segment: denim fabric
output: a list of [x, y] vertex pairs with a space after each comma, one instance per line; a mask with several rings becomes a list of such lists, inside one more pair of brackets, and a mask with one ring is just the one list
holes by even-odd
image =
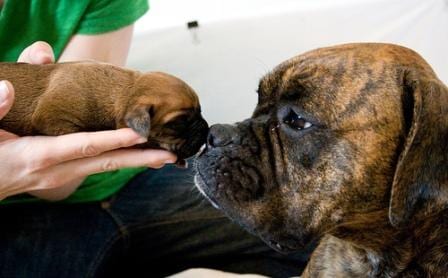
[[243, 273], [258, 273], [274, 277], [288, 277], [300, 274], [306, 259], [306, 253], [287, 256], [276, 253], [257, 238], [248, 234], [205, 201], [193, 186], [193, 173], [191, 169], [178, 169], [172, 166], [167, 166], [159, 170], [148, 170], [135, 177], [129, 184], [113, 197], [103, 202], [67, 205], [51, 203], [12, 205], [0, 207], [0, 277], [115, 277], [119, 276], [162, 277], [192, 267], [205, 267]]

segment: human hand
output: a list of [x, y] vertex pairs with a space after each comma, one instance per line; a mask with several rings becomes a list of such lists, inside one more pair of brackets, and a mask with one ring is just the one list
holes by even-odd
[[[142, 138], [129, 128], [119, 130], [71, 134], [53, 137], [47, 136], [36, 136], [20, 137], [0, 129], [0, 199], [17, 194], [27, 192], [41, 198], [51, 200], [58, 200], [68, 197], [81, 183], [84, 178], [91, 174], [128, 167], [147, 166], [153, 168], [160, 168], [166, 163], [173, 163], [177, 159], [174, 154], [160, 150], [120, 149], [144, 142], [146, 139]], [[54, 62], [54, 56], [51, 48], [47, 43], [38, 42], [25, 49], [19, 58], [19, 62], [25, 62], [41, 64]], [[0, 86], [0, 120], [5, 116], [12, 106], [14, 99], [14, 88], [8, 81], [1, 81]]]

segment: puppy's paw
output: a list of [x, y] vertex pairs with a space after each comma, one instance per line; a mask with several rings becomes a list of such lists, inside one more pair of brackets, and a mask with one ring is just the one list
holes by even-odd
[[131, 128], [143, 137], [147, 139], [150, 133], [151, 123], [152, 106], [136, 106], [126, 113], [124, 120], [127, 126]]

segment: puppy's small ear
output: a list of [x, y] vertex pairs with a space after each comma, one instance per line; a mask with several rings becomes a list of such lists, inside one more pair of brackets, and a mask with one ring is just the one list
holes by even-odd
[[424, 216], [438, 212], [443, 209], [448, 207], [448, 88], [436, 78], [428, 79], [420, 79], [413, 73], [409, 72], [405, 74], [404, 83], [403, 108], [406, 129], [408, 130], [403, 149], [398, 159], [392, 186], [389, 213], [389, 218], [392, 225], [399, 226], [409, 222], [414, 215]]
[[143, 137], [148, 138], [150, 132], [151, 124], [152, 106], [145, 106], [139, 105], [129, 110], [126, 114], [124, 120], [127, 126], [131, 128]]

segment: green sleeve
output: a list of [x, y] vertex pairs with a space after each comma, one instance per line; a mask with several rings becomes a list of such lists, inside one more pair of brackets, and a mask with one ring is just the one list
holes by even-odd
[[129, 25], [133, 23], [148, 11], [149, 7], [148, 0], [97, 0], [95, 1], [91, 1], [75, 32], [78, 34], [98, 34], [113, 31]]

